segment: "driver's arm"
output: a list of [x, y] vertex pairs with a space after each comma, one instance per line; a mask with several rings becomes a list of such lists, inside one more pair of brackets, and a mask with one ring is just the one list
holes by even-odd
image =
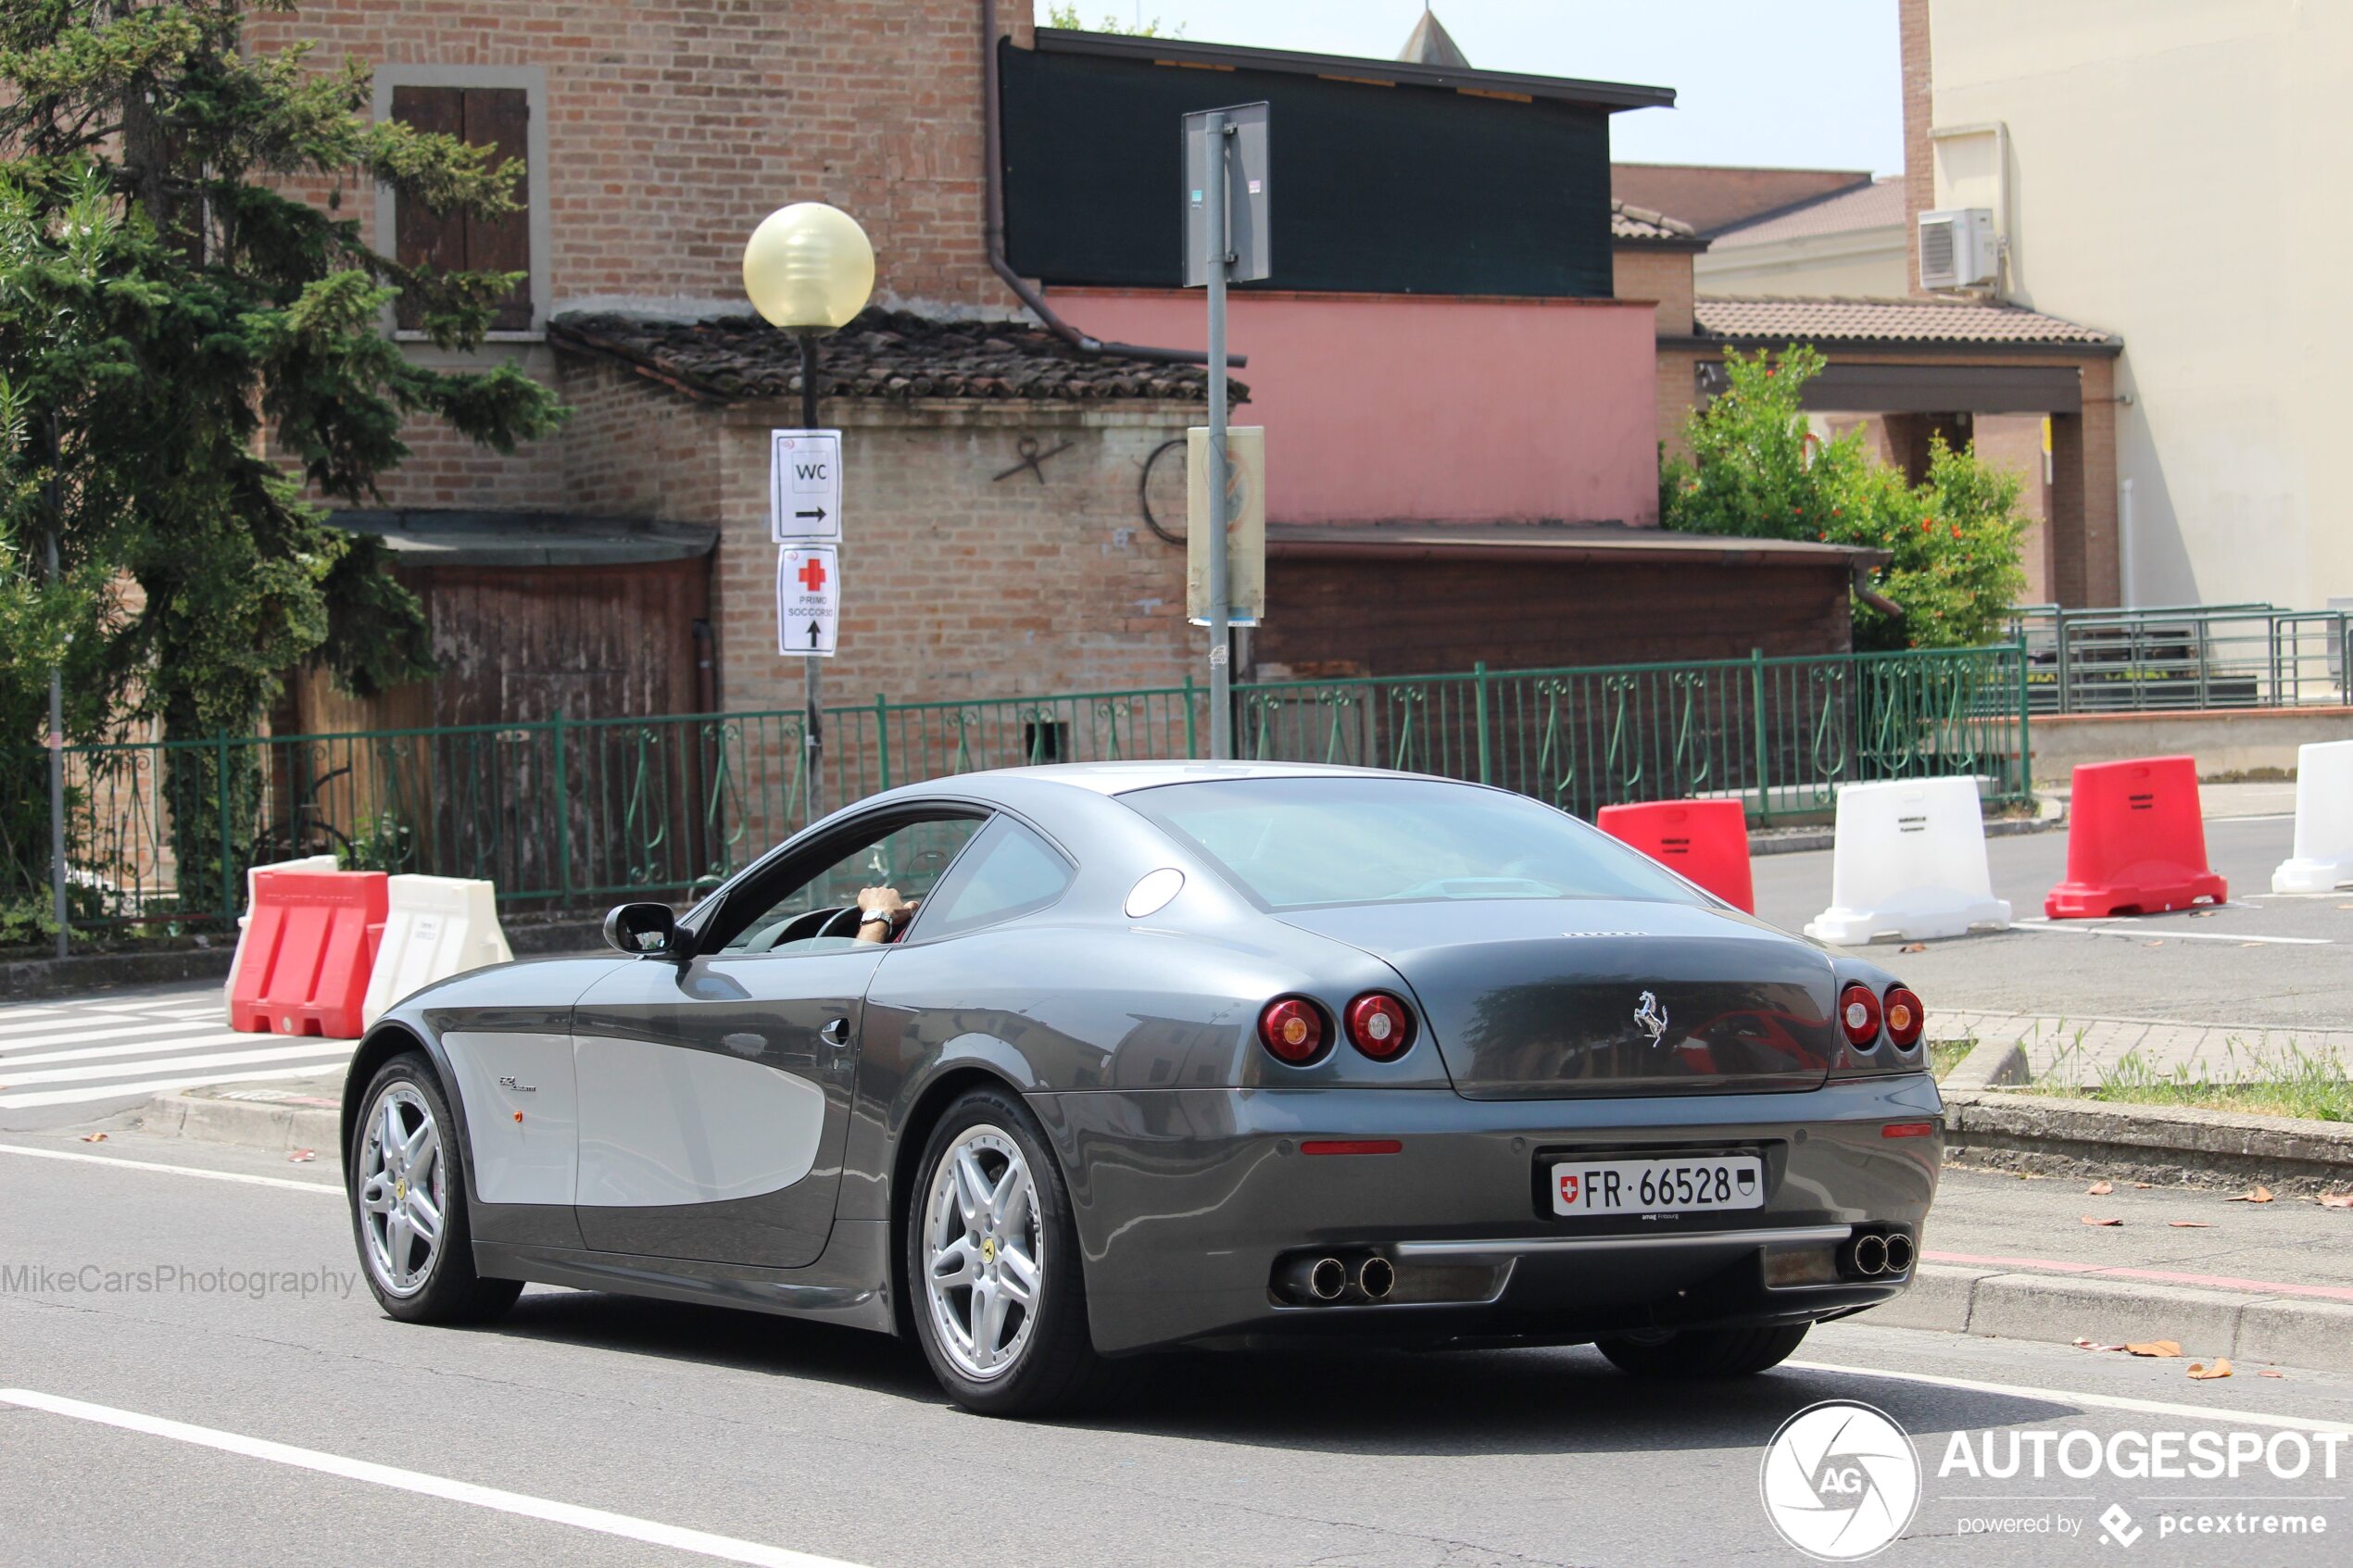
[[902, 899], [894, 888], [884, 886], [862, 889], [857, 897], [857, 906], [862, 915], [855, 940], [862, 943], [879, 944], [890, 941], [912, 914], [913, 905]]

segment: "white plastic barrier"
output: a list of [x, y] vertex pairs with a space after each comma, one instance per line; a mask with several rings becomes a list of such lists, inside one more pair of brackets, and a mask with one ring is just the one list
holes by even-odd
[[231, 999], [241, 963], [255, 891], [254, 877], [259, 872], [333, 872], [339, 869], [337, 859], [332, 853], [248, 867], [246, 912], [238, 915], [238, 938], [228, 977], [223, 984], [222, 1007], [224, 1022], [231, 1022]]
[[2010, 904], [1993, 896], [1977, 781], [1962, 776], [1846, 785], [1837, 797], [1832, 904], [1804, 928], [1808, 936], [1832, 945], [1853, 946], [1879, 939], [1919, 940], [1965, 935], [1973, 928], [2007, 928], [2011, 919]]
[[2275, 869], [2271, 884], [2273, 893], [2326, 893], [2353, 879], [2353, 740], [2303, 745], [2298, 751], [2296, 808], [2292, 857]]
[[370, 1028], [391, 1006], [433, 982], [491, 964], [509, 961], [513, 957], [496, 913], [494, 882], [402, 874], [388, 878], [389, 905], [384, 938], [373, 965], [362, 1011], [363, 1023]]

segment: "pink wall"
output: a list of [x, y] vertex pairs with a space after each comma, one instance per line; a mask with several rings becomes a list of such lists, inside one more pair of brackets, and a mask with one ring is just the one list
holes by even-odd
[[[1493, 300], [1429, 297], [1235, 294], [1228, 304], [1231, 346], [1251, 359], [1235, 376], [1251, 390], [1233, 422], [1266, 427], [1269, 520], [1282, 521], [1559, 520], [1656, 524], [1655, 311], [1649, 302]], [[1198, 348], [1206, 340], [1203, 294], [1058, 288], [1050, 298], [1074, 326], [1103, 340]]]

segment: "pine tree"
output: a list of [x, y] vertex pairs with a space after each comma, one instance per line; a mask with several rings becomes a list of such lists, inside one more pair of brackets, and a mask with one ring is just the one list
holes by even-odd
[[[246, 15], [292, 9], [285, 0], [11, 0], [0, 13], [0, 794], [1, 907], [48, 871], [39, 762], [15, 754], [44, 726], [47, 664], [66, 659], [76, 738], [111, 734], [129, 719], [157, 718], [173, 742], [252, 731], [294, 668], [314, 659], [360, 695], [432, 670], [421, 607], [391, 576], [381, 546], [329, 527], [305, 495], [359, 502], [404, 458], [403, 421], [426, 417], [500, 452], [555, 429], [563, 413], [549, 391], [509, 365], [475, 374], [421, 369], [383, 329], [393, 298], [439, 348], [477, 346], [515, 275], [411, 270], [367, 246], [342, 197], [388, 183], [401, 201], [488, 217], [512, 211], [521, 166], [447, 136], [369, 119], [370, 71], [359, 61], [321, 66], [307, 44], [262, 55], [243, 45]], [[249, 762], [222, 780], [211, 748], [169, 750], [166, 781], [182, 886], [207, 891], [234, 872], [218, 842], [223, 789], [232, 820], [246, 821], [254, 785]], [[49, 537], [60, 553], [54, 578], [44, 560]]]

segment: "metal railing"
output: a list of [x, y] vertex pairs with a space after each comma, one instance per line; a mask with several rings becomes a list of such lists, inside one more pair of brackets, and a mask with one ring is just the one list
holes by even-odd
[[2056, 606], [2025, 607], [2017, 613], [2011, 627], [2029, 650], [2029, 701], [2034, 713], [2096, 713], [2342, 705], [2348, 700], [2348, 614], [2340, 610], [2294, 611], [2261, 603], [2101, 609], [2065, 609]]
[[[804, 714], [783, 710], [73, 746], [67, 753], [75, 926], [220, 930], [240, 908], [246, 866], [325, 852], [352, 866], [496, 880], [501, 903], [551, 911], [589, 909], [624, 896], [686, 897], [713, 884], [806, 823], [809, 793]], [[2032, 794], [2024, 739], [2027, 660], [2018, 645], [1980, 649], [1699, 662], [1245, 684], [1234, 687], [1236, 747], [1242, 757], [1407, 769], [1501, 784], [1586, 816], [1612, 803], [1694, 796], [1738, 798], [1759, 822], [1831, 809], [1841, 784], [1930, 774], [1973, 773], [1991, 801], [2019, 802]], [[906, 782], [1013, 764], [1202, 756], [1209, 734], [1206, 692], [1186, 687], [834, 708], [824, 714], [823, 800], [836, 806]], [[0, 841], [0, 898], [46, 897], [46, 840], [36, 847]], [[9, 787], [34, 787], [40, 751], [24, 747], [0, 758]]]

